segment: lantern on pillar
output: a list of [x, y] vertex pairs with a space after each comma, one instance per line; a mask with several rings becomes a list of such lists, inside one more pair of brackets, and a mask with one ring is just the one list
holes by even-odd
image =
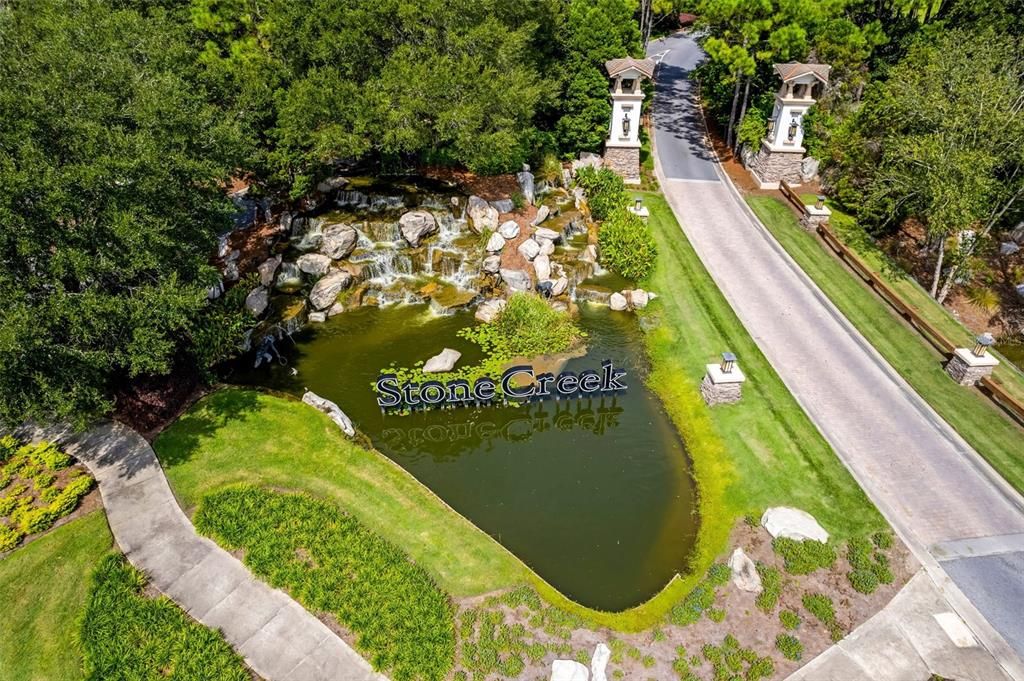
[[788, 139], [791, 143], [795, 138], [799, 128], [798, 120], [794, 116], [791, 120], [788, 130]]
[[983, 357], [986, 353], [988, 348], [995, 343], [994, 337], [989, 333], [987, 332], [980, 335], [976, 338], [975, 346], [972, 350], [972, 354], [977, 357]]
[[629, 136], [631, 121], [630, 123], [629, 113], [625, 112], [623, 116], [622, 123], [622, 136], [628, 138]]

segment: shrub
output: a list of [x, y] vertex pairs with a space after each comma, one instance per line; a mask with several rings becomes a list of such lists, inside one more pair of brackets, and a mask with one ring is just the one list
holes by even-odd
[[[707, 574], [681, 602], [676, 604], [669, 612], [669, 619], [674, 624], [683, 626], [698, 621], [703, 613], [710, 610], [714, 604], [716, 587], [727, 582], [731, 573], [728, 567], [723, 564], [713, 564]], [[724, 610], [720, 616], [724, 619]]]
[[802, 598], [802, 602], [805, 608], [823, 624], [824, 624], [829, 631], [833, 641], [839, 641], [843, 636], [843, 632], [836, 619], [833, 602], [828, 596], [821, 594], [805, 594]]
[[789, 610], [784, 610], [779, 613], [779, 618], [781, 623], [786, 629], [793, 630], [797, 629], [801, 622], [801, 618], [796, 612]]
[[609, 168], [595, 169], [591, 167], [584, 167], [577, 170], [576, 184], [585, 190], [592, 217], [597, 220], [604, 220], [612, 215], [617, 209], [625, 207], [629, 202], [629, 197], [622, 178]]
[[646, 277], [654, 266], [657, 253], [657, 247], [649, 227], [641, 218], [624, 207], [616, 209], [602, 224], [598, 233], [601, 260], [603, 264], [626, 278], [638, 281]]
[[249, 681], [250, 677], [240, 656], [235, 653], [219, 633], [196, 622], [166, 598], [150, 599], [141, 595], [146, 579], [120, 555], [110, 555], [102, 561], [93, 574], [91, 587], [80, 629], [85, 681], [104, 681], [112, 679], [157, 679], [165, 677], [183, 679], [216, 679], [220, 681]]
[[887, 550], [893, 546], [893, 535], [887, 531], [878, 531], [872, 535], [872, 541], [878, 549]]
[[492, 323], [497, 343], [504, 354], [511, 357], [520, 356], [531, 357], [543, 354], [563, 352], [571, 347], [582, 335], [580, 331], [569, 316], [550, 307], [545, 300], [536, 295], [528, 293], [516, 293], [509, 298], [507, 304]]
[[562, 181], [562, 163], [554, 153], [548, 152], [543, 155], [537, 175], [541, 179], [552, 185], [559, 185]]
[[7, 461], [16, 453], [20, 445], [19, 441], [12, 435], [8, 434], [0, 437], [0, 464], [1, 464]]
[[763, 112], [756, 108], [750, 108], [745, 114], [736, 129], [736, 138], [739, 143], [745, 145], [753, 151], [757, 151], [760, 147], [761, 140], [767, 136], [767, 121]]
[[731, 576], [731, 570], [726, 564], [720, 563], [714, 563], [708, 570], [706, 577], [709, 583], [717, 587], [725, 585], [729, 580]]
[[36, 464], [55, 471], [65, 468], [70, 464], [70, 456], [58, 449], [54, 444], [46, 442], [41, 442], [35, 445], [29, 445], [28, 454], [31, 461]]
[[784, 558], [786, 571], [792, 574], [800, 575], [809, 574], [819, 569], [830, 567], [836, 562], [836, 551], [828, 544], [812, 540], [798, 541], [788, 538], [780, 537], [773, 540], [773, 549]]
[[776, 647], [783, 655], [787, 660], [797, 661], [802, 658], [803, 646], [797, 638], [787, 634], [779, 634], [776, 639], [775, 643]]
[[22, 537], [21, 533], [0, 523], [0, 552], [5, 552], [14, 549], [18, 544]]
[[[202, 499], [194, 520], [198, 530], [213, 537], [229, 550], [244, 549], [246, 565], [258, 576], [276, 586], [288, 589], [308, 610], [331, 612], [356, 636], [356, 646], [365, 652], [377, 669], [387, 669], [395, 680], [407, 679], [440, 680], [447, 676], [455, 661], [455, 619], [451, 603], [429, 575], [400, 550], [363, 527], [354, 517], [323, 501], [305, 495], [276, 493], [250, 486], [239, 486], [215, 492]], [[496, 620], [490, 612], [484, 618], [475, 659], [479, 665], [495, 670], [500, 660], [494, 642]]]
[[852, 569], [847, 575], [851, 584], [856, 591], [867, 594], [873, 593], [880, 583], [889, 583], [893, 582], [893, 576], [888, 564], [888, 560], [884, 554], [875, 552], [871, 541], [865, 538], [853, 538], [847, 544], [847, 557]]
[[762, 590], [755, 600], [756, 607], [769, 614], [775, 607], [780, 597], [781, 591], [781, 573], [777, 568], [758, 562], [756, 567], [762, 583]]

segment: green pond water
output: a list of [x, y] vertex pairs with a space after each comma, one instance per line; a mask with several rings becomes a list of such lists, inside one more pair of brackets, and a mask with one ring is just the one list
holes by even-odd
[[604, 358], [627, 370], [627, 394], [603, 399], [539, 402], [526, 405], [416, 412], [407, 415], [381, 414], [372, 385], [380, 370], [392, 364], [410, 366], [450, 346], [464, 353], [459, 365], [480, 360], [479, 348], [457, 336], [458, 329], [476, 323], [469, 311], [448, 316], [433, 316], [424, 304], [353, 309], [302, 332], [290, 348], [286, 340], [279, 345], [289, 364], [242, 371], [230, 380], [259, 384], [300, 395], [304, 387], [336, 402], [380, 450], [437, 493], [445, 501], [517, 555], [547, 581], [580, 604], [615, 612], [641, 603], [657, 593], [676, 572], [685, 570], [697, 533], [695, 488], [683, 443], [655, 396], [644, 387], [645, 362], [640, 329], [635, 316], [598, 306], [581, 305], [581, 324], [589, 335], [587, 356], [569, 360], [567, 370], [599, 369]]

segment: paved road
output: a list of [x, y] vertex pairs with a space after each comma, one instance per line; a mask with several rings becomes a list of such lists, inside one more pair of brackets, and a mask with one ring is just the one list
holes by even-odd
[[242, 563], [207, 538], [200, 537], [177, 503], [150, 445], [142, 437], [122, 424], [108, 423], [76, 437], [57, 431], [37, 432], [34, 436], [60, 442], [65, 450], [86, 464], [97, 480], [112, 533], [130, 562], [148, 575], [150, 583], [205, 625], [221, 630], [229, 643], [243, 656], [247, 664], [266, 681], [388, 681], [385, 677], [373, 672], [370, 665], [327, 627], [286, 594], [257, 580]]
[[1020, 655], [1024, 655], [1024, 619], [1018, 611], [1024, 601], [1024, 577], [1020, 537], [1024, 530], [1024, 502], [899, 376], [835, 308], [755, 218], [720, 171], [703, 142], [704, 127], [686, 77], [703, 56], [692, 38], [677, 35], [651, 43], [650, 55], [663, 55], [657, 74], [657, 93], [654, 104], [655, 144], [663, 189], [685, 232], [722, 291], [785, 383], [885, 516], [925, 562], [943, 561], [948, 575]]

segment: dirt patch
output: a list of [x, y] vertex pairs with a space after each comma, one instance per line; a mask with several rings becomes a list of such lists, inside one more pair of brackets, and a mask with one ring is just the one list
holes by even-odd
[[419, 170], [424, 177], [444, 182], [455, 183], [462, 192], [480, 197], [488, 201], [508, 199], [521, 190], [514, 174], [505, 174], [490, 176], [479, 176], [467, 170], [445, 167], [426, 167]]
[[[576, 659], [588, 665], [597, 643], [605, 643], [613, 650], [607, 673], [608, 678], [645, 679], [671, 679], [680, 677], [673, 668], [682, 647], [691, 670], [700, 678], [713, 678], [712, 665], [703, 658], [702, 649], [705, 644], [720, 646], [727, 635], [735, 637], [741, 646], [771, 658], [776, 669], [772, 678], [784, 678], [833, 644], [827, 629], [802, 607], [802, 596], [817, 592], [832, 598], [840, 626], [847, 633], [883, 608], [919, 567], [898, 539], [886, 552], [894, 578], [892, 584], [882, 585], [870, 596], [855, 591], [846, 575], [850, 570], [844, 543], [836, 552], [840, 555], [833, 568], [798, 577], [784, 572], [782, 558], [773, 552], [770, 535], [762, 528], [739, 524], [732, 533], [728, 551], [718, 559], [724, 563], [734, 547], [741, 546], [753, 560], [778, 568], [783, 574], [780, 601], [768, 614], [756, 606], [754, 594], [738, 590], [731, 582], [717, 588], [713, 605], [695, 623], [683, 626], [671, 624], [666, 618], [661, 624], [638, 634], [623, 634], [603, 629], [590, 629], [546, 613], [559, 612], [551, 607], [510, 606], [501, 593], [457, 600], [457, 628], [460, 632], [460, 650], [464, 650], [463, 619], [469, 611], [477, 612], [477, 622], [501, 616], [498, 631], [523, 627], [525, 647], [540, 644], [545, 650], [534, 662], [525, 656], [526, 668], [516, 678], [547, 678], [554, 659]], [[805, 649], [799, 662], [785, 659], [775, 646], [776, 637], [783, 632], [797, 637]], [[802, 622], [794, 632], [784, 628], [778, 614], [785, 609], [798, 613]], [[721, 621], [714, 621], [708, 614], [716, 610], [722, 613]]]
[[187, 358], [179, 356], [170, 373], [164, 376], [141, 376], [119, 382], [114, 398], [115, 402], [113, 418], [131, 427], [149, 441], [171, 423], [210, 390], [210, 386], [204, 382], [195, 364]]

